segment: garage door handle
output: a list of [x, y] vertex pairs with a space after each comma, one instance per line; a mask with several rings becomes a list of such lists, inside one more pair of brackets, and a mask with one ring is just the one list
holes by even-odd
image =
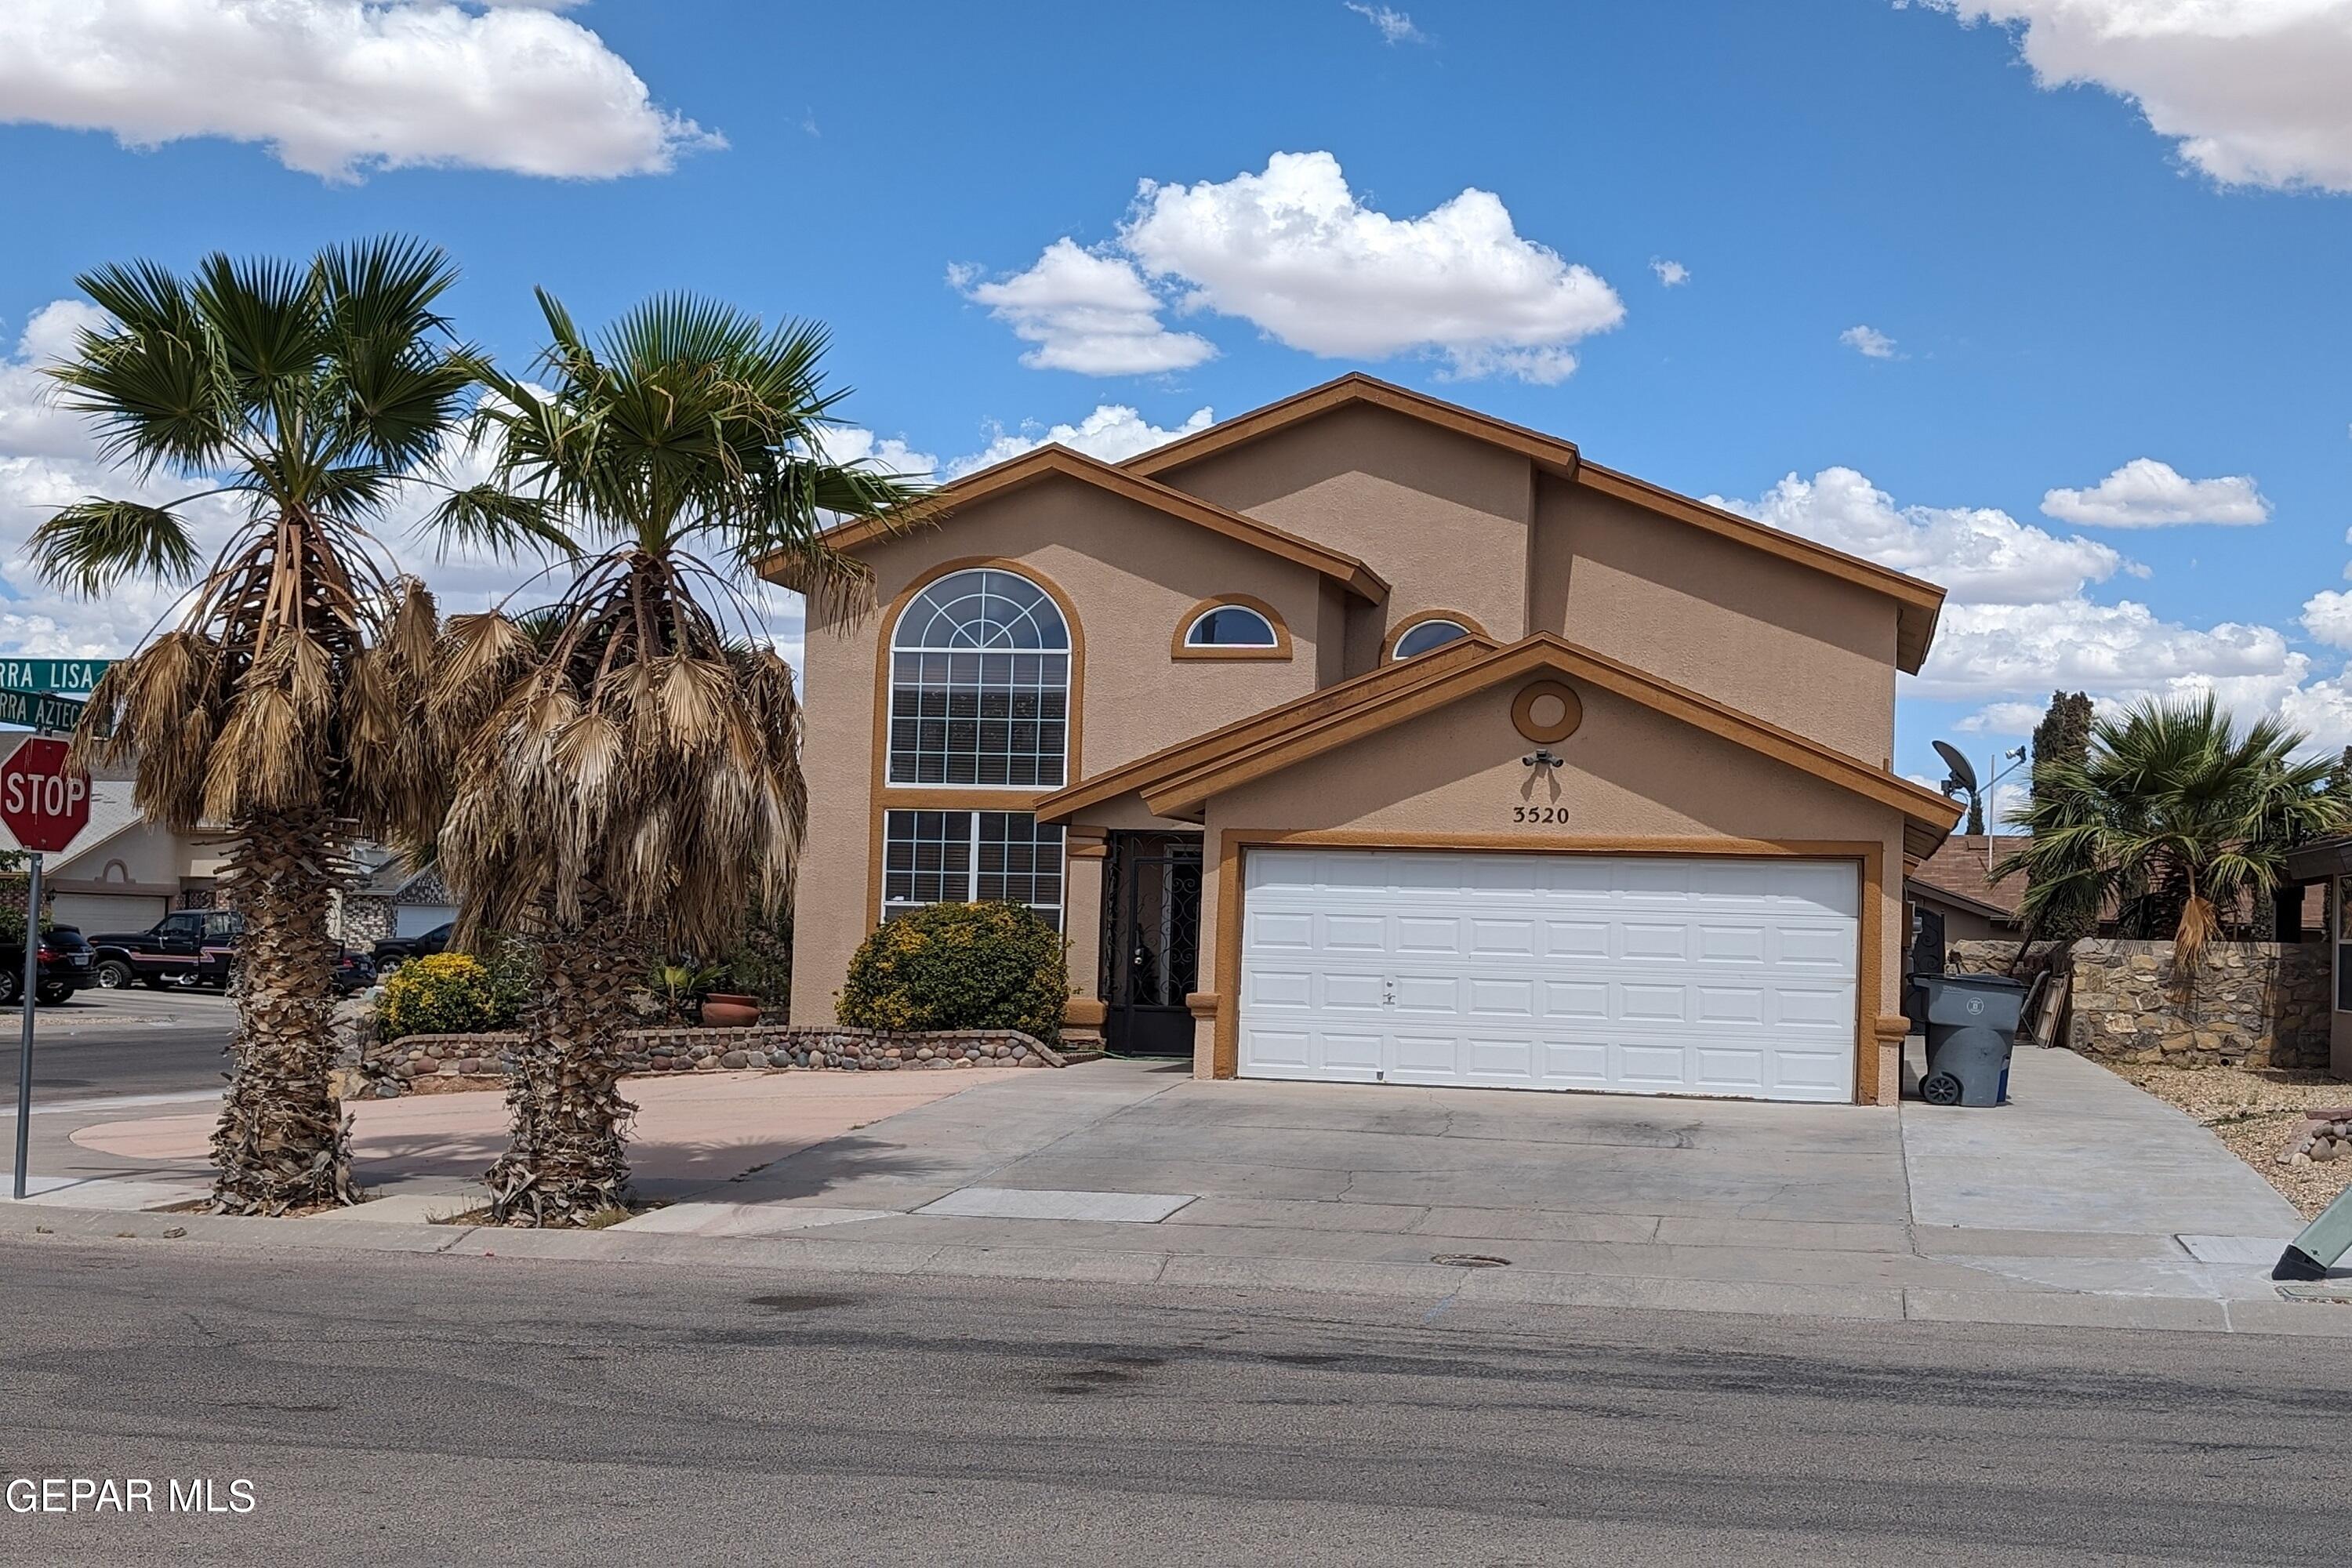
[[1396, 999], [1396, 987], [1393, 979], [1388, 979], [1383, 981], [1383, 992], [1382, 1002], [1384, 1006], [1394, 1006]]

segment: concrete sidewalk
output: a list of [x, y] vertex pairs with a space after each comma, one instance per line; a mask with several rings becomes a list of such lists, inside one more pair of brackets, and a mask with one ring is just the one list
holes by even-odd
[[[242, 1241], [823, 1270], [1252, 1287], [1468, 1300], [1831, 1316], [2352, 1334], [2352, 1309], [2281, 1298], [2266, 1269], [2298, 1225], [2290, 1207], [2206, 1131], [2103, 1068], [2058, 1051], [2020, 1055], [2012, 1105], [1998, 1110], [1859, 1108], [1279, 1083], [1194, 1083], [1178, 1065], [1108, 1061], [1046, 1074], [772, 1075], [749, 1084], [651, 1079], [629, 1087], [646, 1105], [633, 1150], [645, 1186], [674, 1201], [602, 1233], [546, 1233], [383, 1223], [427, 1218], [431, 1159], [478, 1171], [496, 1150], [497, 1119], [448, 1095], [366, 1109], [360, 1141], [364, 1179], [393, 1198], [294, 1225], [178, 1216], [187, 1234]], [[160, 1120], [79, 1132], [79, 1142], [154, 1161], [163, 1155]], [[149, 1235], [158, 1215], [56, 1215], [51, 1228]]]

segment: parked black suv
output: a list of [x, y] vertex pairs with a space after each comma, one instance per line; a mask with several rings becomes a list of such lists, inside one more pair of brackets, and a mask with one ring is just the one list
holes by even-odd
[[[94, 983], [91, 946], [75, 927], [59, 926], [41, 934], [37, 955], [38, 970], [36, 1000], [49, 1005], [68, 1000], [77, 990]], [[20, 998], [26, 953], [21, 940], [0, 940], [0, 1006], [14, 1006]]]
[[374, 972], [379, 976], [388, 975], [408, 958], [436, 955], [446, 950], [455, 922], [445, 922], [414, 938], [380, 940], [373, 944], [373, 954]]
[[170, 914], [146, 931], [102, 933], [90, 937], [88, 943], [94, 952], [92, 972], [97, 984], [109, 990], [126, 987], [137, 980], [157, 988], [194, 974], [202, 963], [205, 947], [232, 945], [244, 928], [242, 916], [227, 910], [181, 910]]

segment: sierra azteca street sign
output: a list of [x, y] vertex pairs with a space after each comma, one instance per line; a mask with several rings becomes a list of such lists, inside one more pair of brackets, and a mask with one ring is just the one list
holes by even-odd
[[79, 700], [25, 690], [0, 689], [0, 723], [53, 732], [70, 732], [78, 725], [87, 704]]

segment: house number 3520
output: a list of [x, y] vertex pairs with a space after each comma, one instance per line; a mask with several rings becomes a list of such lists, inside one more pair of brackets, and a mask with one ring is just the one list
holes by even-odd
[[1569, 820], [1566, 808], [1554, 805], [1537, 806], [1523, 805], [1513, 808], [1513, 822], [1526, 824], [1564, 824]]

